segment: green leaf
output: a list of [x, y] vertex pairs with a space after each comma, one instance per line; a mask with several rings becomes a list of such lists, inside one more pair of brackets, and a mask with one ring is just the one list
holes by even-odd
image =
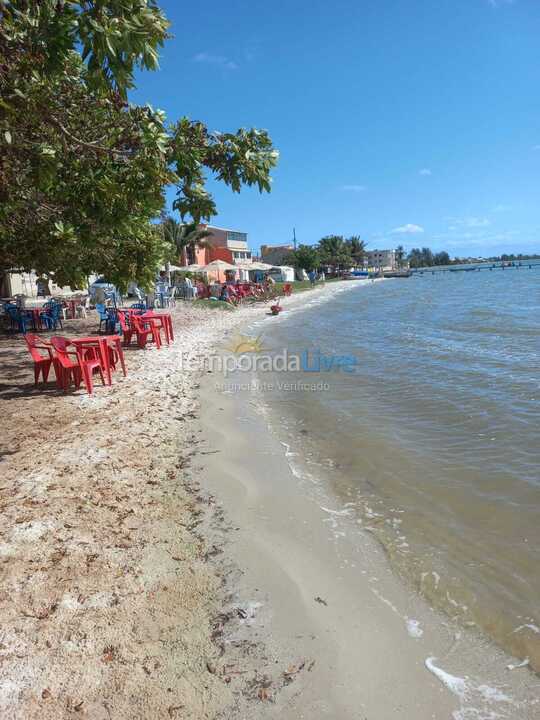
[[4, 134], [5, 139], [8, 144], [11, 144], [12, 142], [12, 136], [10, 132], [11, 131], [5, 131]]

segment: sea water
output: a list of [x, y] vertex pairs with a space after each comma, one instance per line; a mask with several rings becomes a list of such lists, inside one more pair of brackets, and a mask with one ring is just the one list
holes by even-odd
[[273, 417], [280, 433], [295, 453], [302, 453], [323, 471], [336, 494], [383, 545], [394, 568], [435, 606], [464, 624], [478, 627], [519, 658], [529, 658], [531, 667], [540, 670], [540, 267], [476, 272], [430, 274], [357, 285], [324, 301], [305, 295], [305, 302], [257, 326], [266, 353], [308, 353], [308, 357], [354, 357], [352, 368], [327, 368], [319, 373], [299, 370], [287, 373], [287, 386], [282, 373], [260, 372], [258, 381], [265, 384], [259, 398]]

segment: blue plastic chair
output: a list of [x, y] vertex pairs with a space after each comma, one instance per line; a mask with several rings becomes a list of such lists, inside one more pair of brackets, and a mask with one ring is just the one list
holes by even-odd
[[101, 333], [102, 326], [105, 322], [106, 327], [109, 317], [105, 305], [100, 303], [96, 303], [95, 307], [100, 319], [99, 332]]
[[27, 315], [23, 312], [15, 305], [6, 305], [5, 309], [7, 313], [10, 320], [10, 330], [16, 330], [26, 335], [27, 329], [27, 325], [29, 321]]
[[47, 329], [57, 329], [58, 324], [62, 330], [63, 329], [62, 320], [62, 306], [60, 303], [53, 301], [48, 301], [43, 307], [44, 312], [41, 313], [41, 318], [47, 327]]
[[115, 334], [120, 330], [120, 325], [116, 308], [106, 308], [107, 315], [106, 332], [110, 334]]

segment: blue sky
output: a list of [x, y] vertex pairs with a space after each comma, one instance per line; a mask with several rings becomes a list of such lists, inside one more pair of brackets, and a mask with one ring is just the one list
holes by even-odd
[[161, 0], [174, 34], [162, 53], [160, 72], [140, 74], [131, 99], [164, 109], [171, 120], [183, 115], [204, 121], [210, 129], [227, 131], [252, 126], [268, 129], [281, 156], [270, 196], [248, 188], [239, 195], [213, 181], [208, 182], [220, 208], [214, 224], [248, 232], [252, 248], [291, 241], [294, 226], [298, 241], [312, 244], [326, 234], [361, 234], [370, 248], [427, 246], [459, 255], [488, 255], [503, 252], [540, 252], [540, 3], [536, 0], [339, 0], [291, 0], [269, 3], [262, 0], [195, 3]]

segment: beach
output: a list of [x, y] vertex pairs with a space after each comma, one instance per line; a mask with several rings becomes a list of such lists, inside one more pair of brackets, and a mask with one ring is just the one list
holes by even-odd
[[[1, 394], [7, 411], [2, 462], [2, 498], [4, 522], [0, 538], [0, 558], [3, 578], [0, 713], [7, 718], [299, 718], [374, 719], [390, 717], [429, 719], [535, 718], [538, 708], [538, 680], [527, 668], [507, 669], [515, 661], [487, 639], [439, 614], [393, 574], [381, 547], [331, 491], [273, 430], [253, 394], [231, 392], [203, 364], [209, 354], [221, 353], [234, 336], [269, 311], [265, 306], [229, 312], [199, 310], [186, 302], [173, 311], [177, 341], [170, 348], [127, 353], [129, 377], [93, 395], [18, 394], [17, 357], [2, 347], [6, 381]], [[314, 301], [323, 304], [366, 283], [334, 283], [287, 299], [278, 322], [287, 322], [287, 313]]]
[[[537, 678], [525, 668], [509, 669], [523, 661], [509, 656], [471, 624], [438, 612], [394, 572], [373, 528], [385, 520], [375, 510], [367, 520], [357, 514], [353, 494], [338, 493], [313, 450], [312, 423], [299, 433], [286, 414], [288, 402], [302, 408], [302, 394], [318, 393], [317, 382], [310, 389], [292, 379], [279, 390], [275, 374], [237, 373], [202, 388], [202, 419], [209, 448], [220, 451], [206, 456], [203, 481], [221, 501], [238, 530], [229, 541], [230, 552], [244, 572], [237, 597], [257, 608], [252, 626], [270, 637], [272, 646], [297, 652], [313, 670], [300, 676], [295, 687], [276, 697], [284, 717], [374, 718], [399, 716], [421, 718], [534, 718], [538, 710]], [[273, 340], [270, 321], [255, 320], [249, 334]], [[329, 312], [327, 302], [337, 302], [335, 297], [309, 298], [311, 312]], [[345, 302], [354, 293], [371, 292], [371, 283], [351, 284], [339, 297]], [[291, 397], [272, 408], [268, 398], [276, 393]], [[307, 318], [306, 309], [290, 308], [300, 325]]]

